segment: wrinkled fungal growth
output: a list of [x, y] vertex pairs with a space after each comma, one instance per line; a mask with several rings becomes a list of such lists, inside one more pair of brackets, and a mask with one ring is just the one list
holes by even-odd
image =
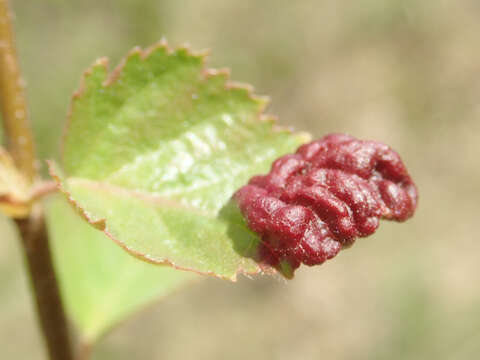
[[356, 238], [370, 235], [378, 228], [380, 218], [399, 221], [403, 221], [412, 216], [417, 204], [417, 190], [399, 155], [388, 146], [378, 142], [358, 140], [350, 136], [339, 134], [331, 134], [300, 147], [295, 154], [285, 155], [274, 162], [269, 174], [252, 177], [248, 184], [237, 191], [234, 197], [250, 228], [261, 236], [262, 241], [259, 250], [259, 260], [277, 268], [287, 276], [293, 275], [293, 271], [302, 263], [308, 265], [316, 265], [334, 257], [341, 249], [352, 245]]

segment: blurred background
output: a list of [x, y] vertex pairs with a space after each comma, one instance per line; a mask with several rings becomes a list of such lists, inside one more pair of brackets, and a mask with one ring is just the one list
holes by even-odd
[[[93, 359], [466, 359], [480, 359], [480, 243], [478, 239], [480, 187], [480, 3], [476, 0], [372, 0], [350, 1], [328, 0], [208, 0], [50, 0], [34, 1], [14, 0], [18, 46], [28, 86], [28, 96], [41, 157], [55, 157], [71, 93], [76, 89], [82, 72], [99, 56], [110, 56], [112, 66], [134, 45], [147, 46], [164, 36], [175, 46], [188, 42], [196, 49], [211, 48], [210, 66], [231, 68], [233, 79], [254, 84], [258, 93], [272, 95], [271, 112], [279, 116], [281, 122], [312, 133], [316, 138], [330, 132], [343, 132], [388, 143], [401, 154], [419, 188], [421, 198], [415, 218], [402, 225], [384, 222], [376, 233], [321, 267], [300, 269], [292, 282], [274, 278], [241, 279], [235, 284], [209, 278], [196, 282], [140, 313], [102, 341]], [[0, 358], [5, 359], [43, 359], [43, 351], [14, 230], [8, 220], [0, 218]]]

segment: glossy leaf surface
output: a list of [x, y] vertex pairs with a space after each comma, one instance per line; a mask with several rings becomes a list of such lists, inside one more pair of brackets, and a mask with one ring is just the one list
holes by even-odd
[[297, 134], [275, 127], [272, 118], [261, 114], [266, 104], [265, 99], [253, 96], [250, 88], [228, 82], [228, 72], [204, 69], [204, 55], [191, 53], [188, 49], [171, 50], [162, 43], [144, 52], [135, 48], [118, 69], [109, 75], [106, 66], [106, 60], [100, 60], [86, 73], [79, 91], [74, 97], [69, 124], [64, 138], [62, 171], [52, 163], [51, 171], [62, 190], [87, 220], [125, 249], [143, 260], [234, 280], [238, 272], [255, 273], [261, 270], [258, 264], [248, 256], [255, 250], [259, 240], [246, 226], [238, 210], [229, 203], [232, 194], [254, 174], [266, 172], [274, 159], [295, 149], [309, 138], [304, 134]]

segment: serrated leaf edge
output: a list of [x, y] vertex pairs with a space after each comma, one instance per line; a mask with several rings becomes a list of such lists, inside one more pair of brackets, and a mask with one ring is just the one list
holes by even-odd
[[[103, 87], [108, 87], [115, 83], [129, 59], [133, 56], [139, 55], [144, 61], [153, 52], [159, 48], [165, 49], [168, 54], [172, 54], [176, 51], [182, 50], [186, 51], [188, 55], [201, 58], [202, 64], [202, 75], [205, 80], [211, 77], [221, 76], [225, 77], [225, 91], [238, 89], [246, 91], [248, 97], [258, 105], [257, 117], [260, 122], [269, 122], [272, 126], [272, 131], [276, 132], [294, 134], [294, 128], [276, 124], [277, 116], [263, 113], [270, 101], [269, 97], [254, 94], [254, 87], [249, 84], [230, 80], [231, 73], [228, 68], [214, 69], [205, 67], [209, 50], [194, 51], [187, 45], [181, 46], [174, 49], [168, 46], [167, 40], [163, 39], [155, 44], [143, 50], [138, 46], [133, 48], [109, 74], [109, 59], [105, 57], [99, 58], [84, 72], [78, 89], [73, 93], [67, 117], [67, 121], [63, 131], [61, 145], [61, 160], [63, 164], [64, 145], [70, 126], [76, 100], [82, 97], [86, 89], [86, 80], [93, 72], [94, 68], [99, 66], [104, 68], [107, 78], [103, 83]], [[235, 282], [239, 273], [247, 276], [261, 274], [275, 274], [276, 270], [261, 264], [257, 264], [257, 270], [252, 272], [247, 271], [239, 267], [232, 277], [222, 276], [211, 271], [203, 272], [193, 269], [180, 266], [167, 259], [159, 260], [150, 257], [131, 248], [116, 238], [108, 231], [106, 219], [93, 219], [89, 213], [73, 198], [71, 194], [63, 185], [62, 180], [55, 171], [54, 161], [47, 160], [50, 174], [57, 184], [57, 189], [64, 194], [69, 202], [81, 216], [85, 220], [94, 227], [102, 232], [131, 255], [143, 261], [158, 265], [166, 265], [179, 270], [190, 271], [198, 274], [211, 276]], [[296, 135], [305, 142], [312, 140], [310, 134], [305, 132], [297, 132]]]
[[135, 250], [130, 247], [118, 239], [108, 230], [106, 218], [96, 219], [78, 203], [64, 186], [64, 182], [55, 170], [56, 164], [51, 160], [47, 160], [50, 175], [54, 180], [56, 184], [56, 188], [66, 197], [68, 202], [72, 205], [75, 211], [87, 222], [96, 229], [102, 232], [115, 243], [131, 255], [140, 260], [156, 265], [166, 265], [178, 270], [187, 271], [202, 275], [206, 275], [234, 282], [238, 281], [236, 276], [240, 274], [248, 277], [254, 275], [265, 274], [272, 275], [276, 273], [276, 270], [261, 264], [257, 264], [257, 269], [254, 271], [247, 271], [240, 266], [231, 277], [220, 275], [212, 271], [203, 272], [192, 268], [180, 266], [168, 259], [155, 259], [148, 255]]
[[[109, 73], [109, 61], [108, 57], [103, 57], [99, 58], [88, 68], [84, 72], [81, 79], [79, 87], [72, 95], [67, 117], [66, 125], [64, 127], [61, 139], [61, 148], [60, 155], [63, 164], [63, 149], [66, 137], [70, 126], [76, 100], [82, 97], [86, 89], [86, 80], [93, 72], [94, 68], [99, 67], [103, 67], [107, 76], [102, 85], [106, 88], [113, 85], [120, 76], [126, 64], [131, 57], [139, 55], [142, 60], [146, 59], [156, 50], [160, 48], [165, 49], [168, 54], [172, 54], [180, 50], [184, 50], [189, 56], [201, 58], [202, 64], [202, 69], [203, 79], [205, 80], [211, 77], [221, 76], [225, 77], [225, 90], [243, 90], [247, 92], [248, 97], [259, 105], [257, 113], [258, 120], [262, 122], [268, 122], [272, 124], [272, 131], [294, 134], [293, 127], [276, 124], [278, 117], [274, 115], [263, 113], [270, 102], [269, 96], [262, 96], [254, 94], [254, 88], [251, 84], [230, 80], [231, 72], [229, 68], [225, 68], [215, 69], [206, 67], [207, 58], [209, 54], [209, 50], [204, 50], [196, 51], [192, 50], [188, 44], [174, 48], [170, 47], [165, 39], [161, 39], [160, 41], [143, 50], [141, 47], [137, 46], [130, 50], [125, 57], [122, 58], [117, 66]], [[305, 142], [311, 141], [311, 135], [306, 132], [296, 132], [297, 136]]]

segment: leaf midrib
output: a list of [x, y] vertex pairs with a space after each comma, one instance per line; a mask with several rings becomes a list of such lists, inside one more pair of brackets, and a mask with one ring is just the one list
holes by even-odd
[[109, 183], [108, 182], [96, 181], [83, 178], [71, 177], [67, 179], [69, 185], [78, 186], [102, 192], [109, 192], [121, 196], [138, 199], [155, 205], [167, 208], [169, 207], [190, 212], [203, 217], [216, 218], [215, 214], [190, 206], [189, 206], [174, 199], [164, 197], [144, 191], [134, 190]]

